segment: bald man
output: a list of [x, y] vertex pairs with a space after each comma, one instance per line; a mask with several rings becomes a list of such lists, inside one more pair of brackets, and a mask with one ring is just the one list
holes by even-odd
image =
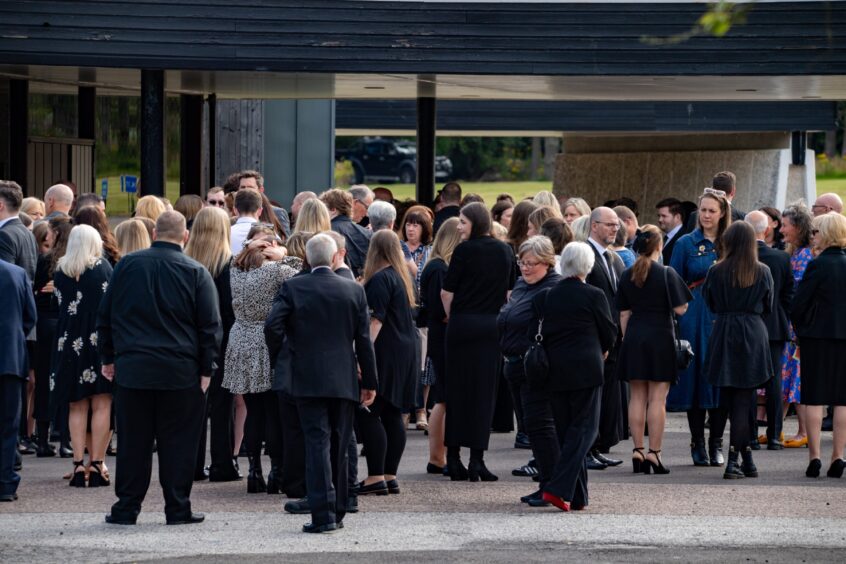
[[65, 214], [69, 215], [73, 205], [74, 195], [70, 187], [63, 184], [57, 184], [50, 187], [45, 193], [44, 199], [46, 215], [44, 219], [49, 220], [60, 214]]
[[814, 204], [811, 207], [811, 211], [815, 217], [820, 216], [833, 211], [839, 214], [841, 214], [843, 210], [843, 202], [839, 195], [832, 193], [826, 193], [817, 197]]

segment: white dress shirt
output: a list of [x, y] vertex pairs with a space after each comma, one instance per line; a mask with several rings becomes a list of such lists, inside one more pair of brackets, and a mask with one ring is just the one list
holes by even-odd
[[252, 225], [259, 221], [253, 217], [241, 217], [237, 219], [235, 224], [231, 226], [231, 235], [230, 239], [231, 245], [231, 249], [233, 256], [237, 256], [243, 250], [243, 246]]

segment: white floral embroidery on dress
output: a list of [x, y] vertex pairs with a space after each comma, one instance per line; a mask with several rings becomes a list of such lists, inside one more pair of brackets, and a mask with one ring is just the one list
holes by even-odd
[[97, 345], [98, 339], [98, 335], [96, 331], [89, 336], [89, 340], [92, 346], [96, 347]]
[[55, 387], [55, 374], [51, 372], [49, 379], [49, 389], [52, 393]]
[[73, 349], [79, 357], [81, 350], [83, 346], [83, 342], [82, 337], [79, 337], [73, 341], [72, 344]]
[[58, 339], [58, 351], [62, 352], [64, 345], [64, 344], [68, 336], [66, 330], [64, 334], [64, 335]]
[[61, 306], [62, 300], [62, 295], [58, 288], [54, 289], [54, 295], [56, 296], [57, 300], [59, 306]]
[[88, 383], [92, 383], [96, 380], [98, 376], [96, 372], [92, 366], [87, 369], [83, 370], [79, 380], [80, 384]]
[[108, 281], [104, 281], [102, 284], [102, 291], [105, 293], [107, 289], [108, 285]]
[[81, 291], [77, 291], [76, 299], [70, 303], [68, 307], [68, 311], [70, 315], [77, 315], [77, 308], [82, 299], [83, 296]]

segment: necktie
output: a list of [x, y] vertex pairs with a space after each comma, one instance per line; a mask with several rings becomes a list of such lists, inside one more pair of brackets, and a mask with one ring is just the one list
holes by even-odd
[[609, 254], [607, 250], [604, 254], [605, 261], [607, 266], [607, 268], [613, 291], [616, 292], [617, 289], [616, 284], [616, 278], [615, 273], [613, 268], [610, 254]]

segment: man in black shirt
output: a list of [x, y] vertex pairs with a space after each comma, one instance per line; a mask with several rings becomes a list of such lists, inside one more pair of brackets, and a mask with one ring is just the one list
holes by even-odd
[[114, 382], [117, 424], [120, 429], [120, 447], [118, 451], [115, 488], [118, 499], [106, 517], [108, 523], [129, 525], [135, 523], [150, 482], [153, 442], [156, 441], [160, 467], [160, 480], [166, 502], [165, 511], [168, 524], [200, 523], [205, 516], [191, 511], [190, 496], [207, 389], [216, 363], [222, 332], [217, 295], [213, 280], [204, 267], [181, 252], [188, 237], [184, 216], [176, 212], [166, 212], [157, 219], [152, 248], [126, 255], [117, 265], [99, 309], [97, 328], [103, 375]]
[[460, 185], [456, 182], [447, 182], [439, 193], [442, 205], [442, 208], [436, 212], [433, 225], [433, 234], [436, 234], [441, 225], [448, 219], [459, 216], [462, 191]]

